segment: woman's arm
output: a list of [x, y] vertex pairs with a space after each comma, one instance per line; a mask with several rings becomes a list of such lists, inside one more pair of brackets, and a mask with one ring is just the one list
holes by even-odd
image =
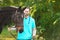
[[36, 36], [36, 28], [33, 28], [33, 37]]

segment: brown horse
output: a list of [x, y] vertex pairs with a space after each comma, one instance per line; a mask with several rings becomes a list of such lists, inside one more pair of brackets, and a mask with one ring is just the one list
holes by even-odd
[[16, 9], [16, 12], [12, 17], [14, 24], [15, 22], [15, 27], [17, 28], [17, 32], [18, 30], [21, 34], [23, 31], [23, 21], [24, 15], [23, 10], [26, 8], [21, 9], [21, 7], [19, 7], [17, 11]]
[[0, 7], [0, 33], [1, 33], [5, 25], [10, 25], [12, 21], [14, 23], [17, 29], [20, 28], [18, 31], [21, 33], [23, 30], [23, 21], [24, 15], [23, 10], [26, 8], [21, 9], [21, 7], [16, 8], [14, 7]]

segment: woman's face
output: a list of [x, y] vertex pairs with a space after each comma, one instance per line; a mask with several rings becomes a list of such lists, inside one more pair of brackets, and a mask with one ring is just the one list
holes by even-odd
[[24, 11], [24, 15], [29, 15], [30, 10], [28, 9], [30, 8], [26, 8]]

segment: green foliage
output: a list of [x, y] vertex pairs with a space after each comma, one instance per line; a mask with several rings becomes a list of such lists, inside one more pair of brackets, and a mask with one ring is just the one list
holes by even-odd
[[[31, 13], [30, 15], [35, 19], [37, 28], [37, 35], [38, 33], [39, 37], [41, 36], [45, 37], [46, 40], [50, 40], [54, 39], [55, 40], [60, 40], [56, 38], [58, 37], [55, 36], [57, 36], [60, 37], [60, 36], [58, 36], [59, 34], [60, 29], [59, 31], [60, 24], [59, 26], [60, 22], [59, 19], [60, 21], [60, 1], [58, 0], [2, 0], [4, 1], [0, 1], [0, 6], [20, 6], [25, 7], [23, 6], [28, 6], [32, 9], [31, 10], [30, 14]], [[57, 33], [58, 35], [56, 35]]]

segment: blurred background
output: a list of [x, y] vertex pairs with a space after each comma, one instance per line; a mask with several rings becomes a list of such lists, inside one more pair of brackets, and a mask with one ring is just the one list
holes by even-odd
[[[60, 0], [0, 0], [0, 7], [10, 6], [14, 6], [18, 7], [21, 6], [22, 7], [29, 6], [31, 10], [30, 13], [31, 13], [30, 16], [32, 16], [35, 20], [36, 21], [37, 33], [35, 40], [60, 40]], [[0, 34], [0, 39], [3, 40], [8, 40], [10, 37], [10, 40], [15, 40], [15, 38], [9, 33], [7, 29], [8, 25], [7, 24], [3, 30], [2, 34]], [[11, 32], [16, 36], [18, 34], [14, 31]], [[11, 24], [13, 25], [12, 22]]]

